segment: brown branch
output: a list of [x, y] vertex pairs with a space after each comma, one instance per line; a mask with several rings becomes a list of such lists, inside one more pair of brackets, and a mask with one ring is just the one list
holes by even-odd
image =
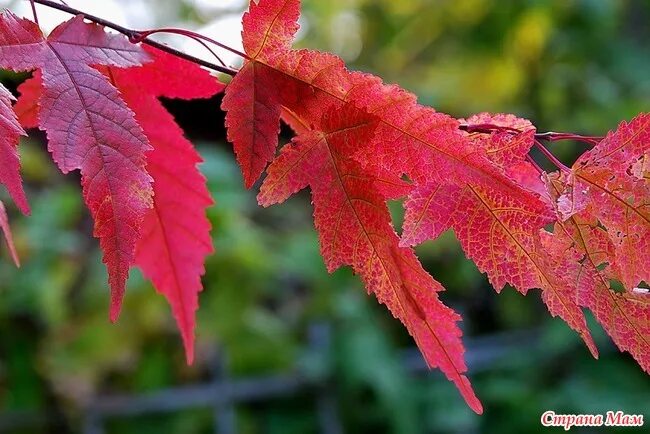
[[143, 38], [141, 33], [96, 16], [88, 14], [72, 7], [49, 0], [33, 0], [33, 2], [64, 12], [74, 15], [82, 15], [85, 19], [118, 32], [126, 36], [132, 41], [138, 41], [166, 52], [178, 57], [210, 69], [233, 76], [237, 73], [237, 70], [212, 63], [188, 54], [176, 49], [155, 41], [148, 38]]

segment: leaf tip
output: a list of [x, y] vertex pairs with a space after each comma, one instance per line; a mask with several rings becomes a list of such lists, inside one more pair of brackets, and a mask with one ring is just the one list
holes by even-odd
[[111, 305], [109, 313], [109, 318], [110, 322], [114, 324], [118, 321], [121, 311], [121, 299], [117, 299], [116, 297], [111, 297]]
[[586, 341], [587, 346], [594, 359], [598, 360], [599, 358], [599, 353], [597, 348], [593, 340], [593, 339], [590, 338], [588, 341]]
[[271, 201], [265, 193], [264, 195], [264, 191], [260, 191], [260, 192], [257, 196], [257, 201], [258, 205], [264, 208], [268, 208], [272, 205]]
[[18, 255], [13, 246], [10, 248], [11, 252], [12, 259], [16, 267], [16, 268], [20, 269], [21, 267], [21, 263]]
[[460, 381], [457, 381], [456, 384], [461, 394], [468, 405], [475, 413], [479, 415], [483, 414], [483, 407], [481, 402], [476, 395], [471, 384], [469, 380], [465, 375], [461, 375]]
[[188, 366], [192, 366], [194, 362], [195, 357], [194, 346], [194, 336], [187, 336], [183, 335], [183, 341], [185, 352], [186, 362]]
[[16, 201], [16, 205], [17, 205], [22, 214], [28, 217], [31, 216], [31, 208], [26, 198]]
[[254, 185], [256, 181], [256, 180], [252, 174], [245, 174], [244, 179], [244, 183], [245, 187], [247, 190], [251, 190]]
[[481, 415], [482, 415], [484, 411], [481, 403], [477, 398], [475, 403], [469, 403], [469, 404], [471, 408], [476, 414]]

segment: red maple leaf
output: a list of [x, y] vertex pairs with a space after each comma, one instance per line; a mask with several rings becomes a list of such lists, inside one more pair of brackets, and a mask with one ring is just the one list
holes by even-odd
[[195, 313], [198, 308], [198, 294], [202, 289], [201, 276], [205, 273], [204, 259], [213, 252], [212, 240], [210, 235], [211, 225], [206, 216], [206, 209], [213, 204], [205, 179], [196, 166], [202, 159], [171, 116], [156, 97], [191, 99], [210, 97], [223, 90], [223, 86], [206, 71], [187, 61], [155, 49], [146, 48], [154, 61], [143, 66], [124, 70], [112, 68], [108, 73], [130, 108], [135, 112], [136, 118], [154, 149], [147, 153], [147, 170], [154, 180], [154, 206], [146, 215], [141, 228], [142, 235], [137, 244], [135, 262], [152, 282], [158, 291], [165, 295], [171, 305], [183, 338], [188, 363], [192, 363], [194, 356], [194, 341]]
[[[3, 184], [8, 190], [11, 196], [23, 213], [29, 214], [29, 207], [22, 184], [22, 180], [20, 176], [20, 166], [17, 148], [18, 140], [20, 136], [25, 134], [16, 117], [12, 108], [12, 104], [13, 96], [5, 87], [0, 84], [0, 184]], [[14, 245], [7, 214], [3, 203], [0, 200], [0, 229], [3, 233], [12, 257], [16, 265], [20, 266], [19, 259]]]
[[612, 259], [620, 274], [620, 279], [627, 289], [635, 287], [641, 282], [650, 283], [650, 251], [648, 244], [650, 237], [650, 181], [647, 168], [647, 160], [650, 153], [650, 114], [641, 114], [629, 123], [623, 122], [616, 131], [609, 133], [606, 138], [591, 150], [583, 154], [574, 164], [566, 185], [564, 195], [559, 198], [560, 210], [564, 219], [589, 208], [594, 216], [605, 226], [613, 245], [615, 255]]
[[101, 73], [90, 66], [97, 65], [125, 67], [138, 65], [147, 60], [146, 54], [122, 36], [107, 34], [100, 26], [84, 23], [81, 15], [60, 25], [45, 39], [35, 23], [17, 17], [10, 12], [5, 12], [0, 19], [0, 66], [18, 71], [37, 69], [42, 73], [43, 93], [40, 99], [39, 127], [47, 133], [48, 147], [60, 169], [65, 173], [75, 170], [81, 170], [84, 199], [95, 220], [94, 235], [99, 238], [108, 270], [111, 289], [111, 320], [117, 320], [130, 267], [134, 260], [136, 242], [139, 238], [142, 219], [152, 205], [152, 180], [145, 170], [145, 152], [151, 148], [132, 112], [123, 101], [117, 91]]
[[307, 186], [311, 187], [315, 221], [319, 235], [322, 255], [330, 273], [344, 265], [350, 265], [361, 277], [370, 292], [404, 323], [422, 351], [429, 366], [438, 367], [454, 382], [472, 409], [478, 413], [482, 413], [482, 407], [464, 373], [467, 369], [463, 359], [464, 349], [460, 338], [462, 334], [456, 323], [461, 317], [441, 303], [436, 293], [444, 289], [422, 267], [411, 248], [399, 247], [399, 240], [391, 224], [391, 218], [383, 197], [377, 190], [375, 181], [349, 156], [357, 143], [370, 139], [375, 134], [377, 119], [348, 106], [342, 110], [337, 109], [326, 112], [314, 130], [298, 135], [291, 144], [283, 147], [279, 156], [271, 165], [259, 196], [260, 204], [266, 206], [284, 201], [287, 197]]
[[[453, 228], [467, 256], [474, 261], [479, 269], [487, 274], [492, 285], [499, 291], [507, 282], [524, 294], [534, 288], [542, 288], [542, 298], [553, 315], [558, 315], [582, 336], [593, 355], [597, 357], [597, 350], [588, 330], [585, 318], [577, 302], [572, 283], [573, 275], [565, 272], [566, 264], [561, 262], [564, 258], [556, 252], [552, 254], [542, 245], [539, 229], [554, 220], [547, 204], [537, 201], [522, 203], [515, 198], [486, 188], [481, 185], [468, 185], [464, 188], [433, 182], [419, 188], [407, 199], [403, 243], [409, 245], [436, 238], [446, 229]], [[490, 134], [467, 134], [475, 149], [483, 151], [492, 162], [507, 174], [510, 167], [516, 167], [518, 171], [534, 171], [524, 160], [534, 142], [534, 127], [528, 122], [513, 116], [481, 114], [471, 118], [466, 122], [471, 125], [487, 124], [507, 128]], [[578, 260], [574, 256], [567, 263]], [[537, 177], [541, 185], [539, 173]]]
[[[374, 77], [349, 73], [337, 57], [321, 53], [290, 50], [291, 39], [297, 28], [299, 1], [268, 1], [252, 5], [244, 19], [244, 45], [250, 58], [227, 89], [223, 107], [227, 112], [229, 138], [238, 150], [245, 149], [247, 159], [238, 158], [248, 186], [253, 183], [268, 161], [273, 159], [281, 114], [301, 133], [290, 146], [285, 147], [270, 168], [259, 197], [260, 204], [267, 206], [282, 201], [291, 194], [309, 185], [312, 189], [316, 224], [320, 237], [322, 253], [329, 271], [348, 264], [362, 277], [367, 288], [403, 322], [418, 344], [430, 366], [438, 366], [455, 383], [470, 406], [479, 413], [483, 410], [466, 377], [460, 331], [455, 323], [460, 317], [440, 303], [435, 294], [443, 288], [425, 272], [411, 249], [399, 246], [399, 239], [392, 228], [385, 201], [386, 197], [400, 197], [410, 189], [398, 176], [375, 176], [365, 163], [354, 157], [381, 136], [374, 132], [385, 119], [378, 115], [365, 115], [346, 100], [345, 94], [357, 84], [377, 83]], [[240, 135], [242, 127], [259, 134], [259, 141], [247, 140], [251, 135]], [[264, 89], [263, 98], [251, 90]], [[256, 116], [258, 106], [261, 112], [269, 116]], [[251, 162], [258, 162], [253, 172]]]
[[4, 185], [8, 190], [14, 201], [24, 214], [29, 214], [30, 211], [24, 191], [20, 174], [20, 164], [17, 150], [18, 138], [25, 133], [17, 120], [12, 107], [12, 101], [14, 98], [9, 91], [0, 84], [0, 184]]
[[582, 213], [575, 215], [561, 223], [556, 223], [553, 234], [546, 233], [542, 243], [549, 255], [554, 255], [558, 258], [568, 258], [574, 260], [564, 262], [564, 268], [570, 277], [568, 283], [578, 305], [590, 309], [598, 321], [622, 351], [628, 351], [645, 371], [650, 373], [650, 301], [646, 295], [635, 294], [631, 291], [618, 292], [612, 288], [611, 282], [616, 276], [615, 267], [609, 263], [614, 256], [614, 247], [607, 233], [590, 214], [589, 209]]
[[[272, 111], [275, 116], [262, 119], [247, 117], [225, 104], [233, 125], [247, 124], [255, 131], [266, 131], [265, 138], [276, 136], [278, 113], [291, 112], [309, 128], [319, 124], [319, 117], [329, 110], [342, 110], [350, 104], [376, 118], [376, 133], [357, 141], [346, 157], [355, 161], [365, 177], [374, 180], [374, 190], [385, 199], [409, 195], [409, 204], [418, 201], [437, 205], [437, 212], [431, 213], [431, 206], [419, 214], [428, 218], [429, 234], [412, 230], [423, 223], [407, 212], [405, 226], [408, 236], [401, 242], [404, 246], [435, 237], [450, 226], [456, 227], [466, 252], [490, 278], [498, 289], [509, 282], [525, 293], [529, 288], [544, 288], [543, 297], [553, 314], [560, 315], [581, 334], [594, 354], [596, 350], [579, 307], [573, 302], [562, 281], [553, 271], [553, 264], [546, 259], [540, 249], [539, 230], [553, 220], [552, 206], [539, 195], [540, 181], [522, 185], [522, 178], [531, 181], [532, 166], [522, 160], [530, 148], [534, 131], [531, 125], [512, 117], [490, 118], [491, 123], [511, 123], [514, 130], [529, 129], [512, 141], [513, 134], [495, 134], [486, 142], [473, 140], [459, 129], [459, 121], [418, 104], [415, 96], [396, 86], [388, 86], [372, 75], [349, 72], [337, 56], [305, 50], [294, 51], [289, 48], [290, 32], [284, 32], [277, 38], [269, 39], [277, 23], [292, 23], [299, 1], [262, 1], [256, 6], [252, 4], [244, 24], [244, 33], [260, 35], [262, 43], [246, 53], [251, 57], [246, 65], [265, 72], [261, 76], [247, 76], [245, 88], [260, 86], [271, 96], [262, 103], [265, 110]], [[235, 101], [241, 92], [238, 86], [226, 90], [227, 97]], [[270, 158], [271, 152], [252, 146], [252, 155], [263, 154]], [[405, 186], [403, 175], [408, 176], [414, 187]], [[512, 174], [510, 165], [519, 164], [516, 174]], [[274, 41], [267, 47], [263, 45], [266, 40]], [[262, 202], [267, 195], [263, 189]], [[426, 356], [427, 349], [420, 346]]]
[[268, 0], [257, 5], [251, 1], [250, 10], [243, 16], [243, 42], [246, 52], [250, 57], [228, 86], [222, 105], [223, 110], [227, 112], [226, 123], [228, 130], [228, 140], [232, 143], [243, 174], [246, 187], [251, 187], [274, 157], [278, 143], [279, 125], [281, 109], [278, 103], [279, 94], [278, 87], [272, 84], [275, 75], [272, 69], [257, 61], [257, 57], [264, 58], [272, 56], [277, 52], [290, 49], [293, 38], [299, 27], [297, 23], [300, 13], [299, 2], [280, 0]]
[[[440, 213], [442, 221], [434, 222], [442, 230], [448, 228], [460, 200], [471, 198], [464, 193], [480, 194], [480, 204], [508, 208], [509, 212], [501, 216], [511, 227], [502, 231], [499, 237], [489, 238], [495, 223], [493, 218], [474, 219], [472, 229], [478, 235], [476, 243], [465, 243], [472, 258], [481, 262], [486, 254], [493, 260], [486, 259], [479, 267], [490, 274], [497, 287], [509, 282], [521, 285], [522, 290], [540, 286], [540, 282], [553, 289], [545, 297], [553, 313], [560, 313], [571, 321], [572, 326], [580, 331], [594, 351], [580, 312], [568, 312], [559, 300], [566, 298], [559, 283], [549, 283], [540, 273], [538, 265], [526, 260], [527, 256], [517, 245], [518, 241], [536, 245], [536, 232], [552, 220], [551, 207], [534, 192], [522, 186], [480, 146], [470, 140], [459, 128], [459, 121], [418, 104], [415, 96], [396, 86], [386, 86], [376, 77], [366, 74], [349, 72], [336, 56], [305, 50], [294, 51], [289, 48], [290, 32], [284, 32], [267, 47], [263, 43], [269, 39], [264, 35], [274, 35], [276, 23], [292, 23], [299, 1], [284, 2], [262, 1], [256, 6], [252, 4], [244, 24], [244, 33], [261, 35], [262, 44], [247, 52], [251, 58], [247, 64], [267, 72], [264, 76], [248, 77], [246, 87], [263, 86], [272, 97], [265, 100], [263, 106], [277, 114], [284, 109], [295, 114], [307, 126], [318, 125], [320, 116], [327, 110], [343, 110], [346, 105], [352, 105], [376, 118], [376, 133], [357, 141], [346, 157], [355, 161], [366, 178], [373, 179], [375, 191], [385, 199], [399, 197], [410, 193], [410, 200], [426, 194], [427, 189], [443, 192]], [[243, 118], [239, 111], [230, 111], [233, 124], [252, 123], [254, 131], [274, 131], [278, 128], [276, 118], [259, 119]], [[494, 263], [499, 252], [509, 260], [505, 265]], [[510, 230], [516, 231], [527, 239], [512, 241]], [[468, 213], [456, 216], [456, 221], [465, 224], [470, 218]], [[225, 91], [234, 100], [240, 91], [238, 87]], [[407, 175], [415, 188], [406, 188], [402, 175]], [[493, 153], [499, 156], [514, 154], [511, 149]], [[526, 154], [525, 143], [516, 148], [517, 152]], [[484, 217], [492, 217], [492, 210], [483, 208]], [[407, 213], [405, 227], [414, 225]], [[502, 165], [510, 162], [502, 156]], [[475, 202], [467, 204], [478, 210]], [[282, 89], [271, 94], [273, 88]]]
[[[154, 180], [154, 203], [142, 222], [140, 238], [136, 246], [135, 263], [169, 301], [182, 334], [188, 363], [192, 363], [194, 356], [195, 313], [198, 308], [198, 293], [202, 290], [201, 277], [204, 273], [205, 257], [212, 253], [211, 225], [206, 216], [206, 209], [214, 203], [207, 189], [206, 180], [196, 166], [203, 161], [190, 142], [185, 138], [181, 129], [159, 101], [158, 97], [191, 99], [212, 97], [225, 87], [206, 71], [190, 62], [153, 48], [144, 47], [152, 61], [142, 66], [125, 69], [104, 67], [100, 69], [120, 92], [153, 147], [147, 154], [147, 171]], [[19, 86], [21, 95], [15, 108], [24, 127], [36, 126], [39, 111], [36, 103], [40, 98], [43, 87], [39, 73]]]

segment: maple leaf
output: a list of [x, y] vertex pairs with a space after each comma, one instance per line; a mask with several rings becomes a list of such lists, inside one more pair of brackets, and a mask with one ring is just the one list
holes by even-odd
[[[469, 183], [486, 187], [486, 192], [509, 196], [523, 205], [530, 204], [534, 207], [549, 207], [535, 195], [523, 188], [474, 147], [458, 129], [460, 123], [453, 118], [417, 104], [416, 97], [396, 86], [386, 86], [375, 76], [347, 71], [342, 61], [337, 56], [305, 50], [294, 51], [289, 49], [289, 39], [293, 32], [283, 32], [279, 43], [275, 38], [268, 48], [263, 43], [270, 38], [262, 38], [262, 48], [258, 43], [253, 51], [247, 50], [247, 54], [254, 57], [255, 67], [267, 72], [265, 77], [259, 78], [248, 76], [246, 84], [249, 93], [251, 87], [262, 86], [269, 97], [261, 104], [266, 111], [275, 114], [264, 119], [242, 117], [241, 107], [228, 104], [223, 106], [237, 128], [244, 124], [256, 131], [269, 131], [264, 136], [276, 140], [282, 106], [300, 115], [308, 124], [316, 121], [323, 108], [336, 104], [340, 107], [349, 103], [378, 117], [378, 140], [359, 144], [355, 159], [384, 182], [379, 190], [388, 198], [397, 198], [394, 187], [403, 185], [402, 175], [407, 174], [417, 187], [430, 184], [432, 180], [462, 187]], [[281, 2], [273, 1], [262, 1], [257, 5], [252, 5], [244, 22], [244, 34], [273, 35], [276, 23], [292, 23], [299, 0]], [[244, 96], [239, 82], [233, 87], [226, 90], [226, 98], [233, 101]], [[264, 154], [271, 159], [271, 151]], [[272, 88], [282, 89], [274, 92]], [[258, 147], [256, 155], [261, 153]]]
[[15, 114], [12, 108], [12, 101], [14, 98], [8, 90], [0, 84], [0, 184], [3, 184], [8, 190], [15, 203], [24, 214], [29, 214], [30, 210], [23, 187], [20, 172], [20, 165], [17, 147], [19, 136], [26, 134], [18, 122]]
[[[542, 288], [542, 298], [552, 315], [558, 315], [572, 328], [580, 334], [593, 355], [597, 357], [597, 349], [589, 332], [584, 315], [576, 301], [570, 265], [578, 257], [573, 257], [567, 262], [559, 250], [550, 254], [540, 239], [539, 230], [555, 218], [545, 202], [535, 201], [523, 203], [516, 198], [488, 189], [480, 185], [469, 185], [464, 188], [436, 182], [431, 182], [416, 190], [405, 203], [406, 212], [402, 245], [413, 245], [428, 239], [435, 239], [446, 229], [453, 228], [467, 256], [475, 262], [479, 270], [486, 273], [492, 285], [499, 291], [507, 282], [524, 294], [534, 288]], [[471, 118], [466, 122], [471, 125], [487, 124], [511, 128], [515, 131], [499, 131], [489, 134], [468, 134], [471, 142], [506, 173], [513, 164], [520, 170], [535, 170], [523, 161], [534, 142], [534, 129], [529, 122], [510, 116], [482, 114]]]
[[273, 84], [275, 77], [274, 71], [256, 60], [271, 56], [277, 51], [290, 49], [293, 37], [299, 28], [297, 22], [300, 13], [299, 2], [282, 0], [269, 0], [256, 4], [251, 1], [250, 10], [243, 16], [243, 44], [246, 52], [250, 57], [228, 86], [222, 104], [222, 109], [227, 112], [226, 119], [228, 139], [233, 145], [247, 188], [252, 186], [275, 155], [278, 141], [280, 114], [278, 87]]
[[[345, 127], [351, 122], [339, 116], [329, 116], [323, 125], [323, 113], [358, 113], [342, 98], [327, 98], [326, 102], [314, 97], [314, 89], [331, 88], [340, 93], [352, 87], [351, 76], [337, 57], [305, 50], [298, 52], [289, 51], [290, 40], [295, 30], [299, 1], [262, 1], [257, 5], [252, 4], [244, 21], [245, 48], [252, 59], [244, 67], [241, 81], [234, 80], [227, 88], [223, 107], [228, 113], [229, 139], [237, 144], [240, 125], [257, 132], [263, 131], [260, 147], [248, 146], [248, 155], [260, 164], [246, 182], [250, 187], [275, 152], [280, 117], [283, 113], [296, 130], [308, 131], [321, 124], [327, 128], [297, 138], [293, 146], [286, 147], [272, 164], [259, 196], [259, 203], [266, 206], [279, 202], [309, 184], [313, 192], [316, 225], [320, 235], [322, 253], [330, 271], [344, 265], [351, 265], [362, 278], [369, 292], [373, 292], [405, 325], [418, 344], [430, 366], [438, 366], [455, 383], [472, 409], [479, 413], [483, 410], [466, 377], [460, 331], [454, 323], [460, 318], [442, 304], [434, 294], [443, 288], [425, 272], [411, 249], [399, 247], [399, 240], [391, 226], [384, 197], [398, 197], [406, 192], [405, 184], [398, 178], [371, 177], [359, 162], [349, 157], [376, 135], [367, 132], [370, 128]], [[249, 109], [257, 104], [250, 89], [265, 89], [264, 100], [257, 102], [269, 116], [259, 117]], [[348, 145], [326, 146], [330, 140], [356, 134], [356, 140], [343, 140]], [[244, 161], [237, 155], [245, 177], [250, 174], [251, 163]], [[278, 23], [284, 28], [294, 29], [282, 33], [279, 38], [274, 37]], [[246, 40], [246, 35], [263, 35]], [[337, 215], [338, 223], [330, 221]], [[350, 229], [353, 234], [342, 234]]]
[[629, 123], [623, 122], [616, 131], [612, 132], [594, 148], [584, 154], [576, 161], [566, 182], [564, 193], [558, 200], [562, 216], [565, 220], [589, 207], [593, 214], [606, 228], [614, 247], [615, 255], [614, 262], [620, 274], [620, 279], [627, 289], [635, 288], [641, 281], [650, 282], [650, 249], [648, 245], [650, 238], [650, 182], [642, 168], [650, 152], [650, 114], [641, 114]]
[[[507, 282], [524, 294], [533, 288], [542, 288], [542, 298], [553, 315], [559, 315], [575, 330], [581, 335], [593, 355], [597, 357], [597, 350], [588, 330], [583, 313], [575, 301], [575, 293], [571, 289], [571, 276], [563, 271], [565, 264], [560, 263], [544, 249], [539, 238], [539, 229], [554, 220], [551, 211], [544, 202], [536, 201], [521, 203], [518, 198], [497, 193], [479, 185], [469, 185], [464, 188], [437, 182], [429, 182], [416, 190], [405, 203], [406, 212], [402, 245], [414, 245], [428, 239], [435, 239], [446, 229], [453, 228], [467, 256], [475, 262], [479, 270], [486, 273], [491, 283], [499, 291]], [[525, 173], [535, 171], [524, 160], [534, 142], [534, 128], [528, 121], [509, 115], [493, 115], [484, 113], [473, 117], [464, 122], [470, 125], [487, 124], [511, 129], [498, 131], [488, 134], [467, 134], [473, 146], [482, 151], [498, 167], [507, 174], [512, 166]], [[539, 187], [531, 190], [540, 191]]]
[[264, 206], [282, 202], [291, 195], [307, 186], [311, 188], [314, 207], [315, 224], [319, 234], [322, 255], [330, 272], [344, 265], [350, 265], [362, 278], [368, 290], [398, 318], [404, 323], [422, 351], [429, 366], [438, 367], [454, 382], [471, 408], [479, 414], [483, 410], [464, 373], [467, 369], [462, 357], [464, 350], [461, 340], [461, 332], [456, 323], [461, 317], [441, 303], [436, 294], [444, 289], [423, 269], [411, 248], [399, 247], [399, 240], [390, 222], [390, 215], [384, 199], [375, 188], [376, 181], [365, 172], [349, 155], [359, 141], [368, 140], [376, 128], [376, 119], [348, 106], [342, 110], [334, 109], [325, 113], [316, 130], [298, 135], [291, 144], [283, 147], [279, 156], [271, 165], [258, 197], [259, 203]]
[[112, 68], [108, 73], [130, 108], [135, 112], [136, 118], [154, 149], [147, 154], [147, 170], [154, 180], [154, 206], [145, 216], [141, 229], [142, 235], [137, 244], [135, 262], [170, 303], [182, 335], [188, 363], [192, 363], [194, 356], [195, 313], [198, 308], [198, 294], [202, 289], [201, 277], [205, 272], [204, 259], [214, 251], [210, 234], [211, 226], [205, 210], [213, 204], [205, 179], [196, 166], [203, 161], [193, 146], [184, 136], [182, 131], [157, 98], [162, 97], [187, 99], [208, 98], [223, 90], [223, 86], [206, 71], [187, 61], [155, 49], [145, 48], [154, 61], [143, 66], [124, 70]]
[[46, 131], [49, 149], [62, 172], [81, 170], [84, 199], [95, 221], [94, 235], [99, 238], [108, 270], [111, 293], [110, 318], [114, 321], [118, 317], [130, 266], [133, 262], [136, 242], [140, 236], [139, 227], [145, 214], [152, 206], [152, 180], [145, 170], [145, 152], [151, 148], [132, 112], [126, 105], [115, 88], [91, 65], [102, 65], [122, 67], [136, 66], [147, 60], [146, 54], [122, 36], [107, 34], [100, 26], [84, 23], [83, 17], [78, 16], [58, 26], [46, 40], [35, 23], [18, 17], [7, 11], [0, 18], [0, 66], [17, 71], [37, 69], [42, 73], [43, 93], [40, 99], [39, 127]]
[[[153, 60], [142, 66], [125, 69], [117, 68], [99, 68], [119, 90], [122, 97], [132, 111], [154, 149], [147, 153], [147, 171], [154, 180], [154, 202], [141, 224], [141, 236], [136, 246], [135, 263], [169, 301], [183, 338], [188, 363], [192, 363], [194, 356], [195, 313], [198, 308], [198, 293], [202, 290], [201, 277], [204, 273], [204, 259], [214, 251], [210, 234], [211, 225], [206, 216], [206, 209], [213, 204], [205, 179], [196, 166], [202, 159], [171, 116], [159, 101], [158, 97], [189, 99], [208, 98], [222, 91], [224, 86], [206, 71], [192, 63], [146, 45], [144, 49]], [[18, 87], [21, 95], [15, 108], [24, 127], [34, 126], [38, 116], [37, 102], [42, 91], [41, 74], [36, 74]], [[186, 81], [188, 76], [194, 77], [191, 82]]]
[[[25, 133], [20, 125], [12, 108], [12, 104], [13, 96], [5, 87], [0, 84], [0, 183], [5, 185], [13, 199], [24, 214], [29, 214], [29, 208], [22, 184], [22, 180], [20, 176], [20, 167], [18, 154], [16, 149], [19, 137]], [[12, 258], [17, 267], [21, 265], [15, 248], [6, 210], [2, 201], [0, 201], [0, 229], [3, 233]]]
[[[372, 75], [348, 71], [341, 60], [333, 55], [305, 50], [290, 50], [289, 43], [292, 32], [285, 32], [267, 47], [263, 44], [269, 38], [263, 37], [253, 50], [246, 49], [256, 68], [264, 72], [265, 77], [247, 76], [246, 83], [249, 93], [251, 86], [262, 86], [270, 97], [264, 100], [262, 106], [274, 115], [263, 119], [244, 117], [241, 110], [232, 104], [223, 105], [235, 125], [247, 124], [255, 131], [269, 131], [264, 137], [277, 136], [280, 115], [286, 111], [293, 113], [308, 127], [319, 124], [323, 112], [327, 110], [344, 110], [348, 104], [375, 116], [377, 133], [357, 141], [347, 155], [363, 170], [366, 177], [375, 179], [374, 190], [384, 199], [418, 194], [418, 189], [437, 183], [452, 188], [463, 188], [471, 184], [490, 200], [506, 200], [523, 209], [529, 207], [543, 216], [533, 220], [528, 213], [512, 213], [509, 218], [523, 230], [534, 232], [551, 220], [550, 206], [539, 198], [537, 194], [521, 186], [502, 169], [492, 162], [481, 148], [474, 146], [459, 129], [459, 121], [418, 104], [416, 97], [396, 86], [388, 86]], [[263, 0], [257, 6], [252, 4], [244, 24], [244, 34], [273, 35], [276, 23], [291, 23], [295, 18], [299, 1], [276, 2]], [[226, 97], [235, 102], [238, 98], [245, 98], [239, 85], [226, 90]], [[412, 180], [415, 188], [406, 188], [403, 175]], [[261, 199], [263, 204], [267, 193], [263, 188]], [[418, 342], [426, 357], [427, 349]], [[479, 222], [490, 226], [490, 220]], [[267, 151], [266, 155], [270, 160], [272, 153]], [[291, 194], [291, 189], [279, 191]], [[273, 188], [289, 188], [281, 185]]]
[[[456, 216], [462, 196], [462, 188], [456, 185], [443, 183], [438, 180], [428, 180], [417, 187], [409, 196], [404, 205], [405, 215], [401, 245], [413, 246], [428, 240], [434, 240], [443, 232], [451, 227], [455, 217], [462, 223], [463, 214]], [[471, 126], [485, 125], [510, 128], [514, 131], [497, 130], [489, 134], [466, 133], [474, 148], [482, 153], [512, 179], [524, 173], [529, 173], [529, 168], [521, 166], [532, 145], [535, 129], [529, 121], [511, 115], [482, 113], [465, 120], [458, 121]]]
[[[548, 253], [564, 259], [564, 268], [571, 276], [570, 282], [577, 304], [591, 310], [598, 321], [622, 351], [628, 351], [645, 371], [650, 373], [650, 300], [647, 296], [634, 294], [630, 292], [619, 293], [612, 288], [611, 281], [616, 278], [614, 245], [608, 235], [607, 231], [600, 226], [590, 206], [564, 221], [556, 222], [552, 235], [545, 232], [542, 242]], [[553, 173], [548, 179], [549, 190], [555, 199], [560, 195], [564, 187], [561, 176]]]

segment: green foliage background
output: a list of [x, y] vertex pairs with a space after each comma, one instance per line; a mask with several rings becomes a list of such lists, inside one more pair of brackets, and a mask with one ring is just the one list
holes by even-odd
[[[221, 354], [232, 378], [296, 371], [330, 377], [346, 432], [436, 433], [454, 432], [517, 433], [538, 431], [540, 414], [548, 408], [560, 413], [598, 413], [613, 409], [642, 414], [650, 400], [650, 382], [628, 355], [618, 354], [596, 324], [593, 328], [603, 352], [600, 361], [592, 360], [577, 336], [545, 310], [535, 290], [526, 299], [508, 287], [498, 297], [482, 275], [464, 257], [451, 233], [417, 250], [429, 271], [449, 289], [442, 299], [464, 314], [466, 337], [535, 329], [540, 340], [497, 359], [490, 367], [471, 376], [486, 409], [484, 417], [474, 416], [442, 375], [412, 376], [400, 362], [401, 351], [413, 344], [400, 325], [365, 292], [348, 269], [328, 276], [320, 258], [306, 193], [281, 206], [266, 210], [257, 207], [253, 192], [245, 191], [222, 130], [207, 132], [183, 110], [201, 118], [205, 105], [173, 105], [187, 130], [195, 133], [206, 162], [202, 167], [218, 204], [209, 211], [217, 254], [209, 259], [199, 314], [196, 365], [187, 367], [168, 307], [136, 270], [132, 274], [122, 316], [117, 325], [108, 325], [108, 288], [96, 242], [90, 235], [92, 225], [80, 199], [77, 178], [58, 174], [38, 138], [23, 140], [21, 151], [33, 214], [30, 218], [11, 216], [23, 268], [14, 269], [3, 246], [0, 257], [0, 422], [7, 412], [34, 411], [64, 416], [68, 426], [61, 429], [75, 432], [84, 405], [96, 394], [149, 392], [176, 385], [196, 384], [209, 379], [215, 355]], [[600, 135], [650, 106], [650, 3], [643, 1], [585, 0], [521, 1], [456, 0], [331, 0], [326, 2], [305, 0], [299, 46], [336, 52], [353, 68], [371, 72], [417, 93], [422, 102], [461, 118], [480, 111], [512, 112], [531, 119], [541, 129]], [[308, 395], [237, 408], [237, 422], [242, 433], [317, 433], [312, 395]], [[107, 426], [110, 433], [213, 432], [210, 410], [116, 420]], [[333, 339], [331, 355], [321, 360], [308, 357], [305, 351], [309, 324], [329, 323]], [[208, 21], [188, 2], [164, 2], [166, 12], [188, 23]], [[579, 148], [561, 142], [554, 151], [569, 164]], [[12, 430], [17, 433], [40, 432], [48, 426]], [[14, 85], [22, 78], [5, 74], [2, 81]]]

